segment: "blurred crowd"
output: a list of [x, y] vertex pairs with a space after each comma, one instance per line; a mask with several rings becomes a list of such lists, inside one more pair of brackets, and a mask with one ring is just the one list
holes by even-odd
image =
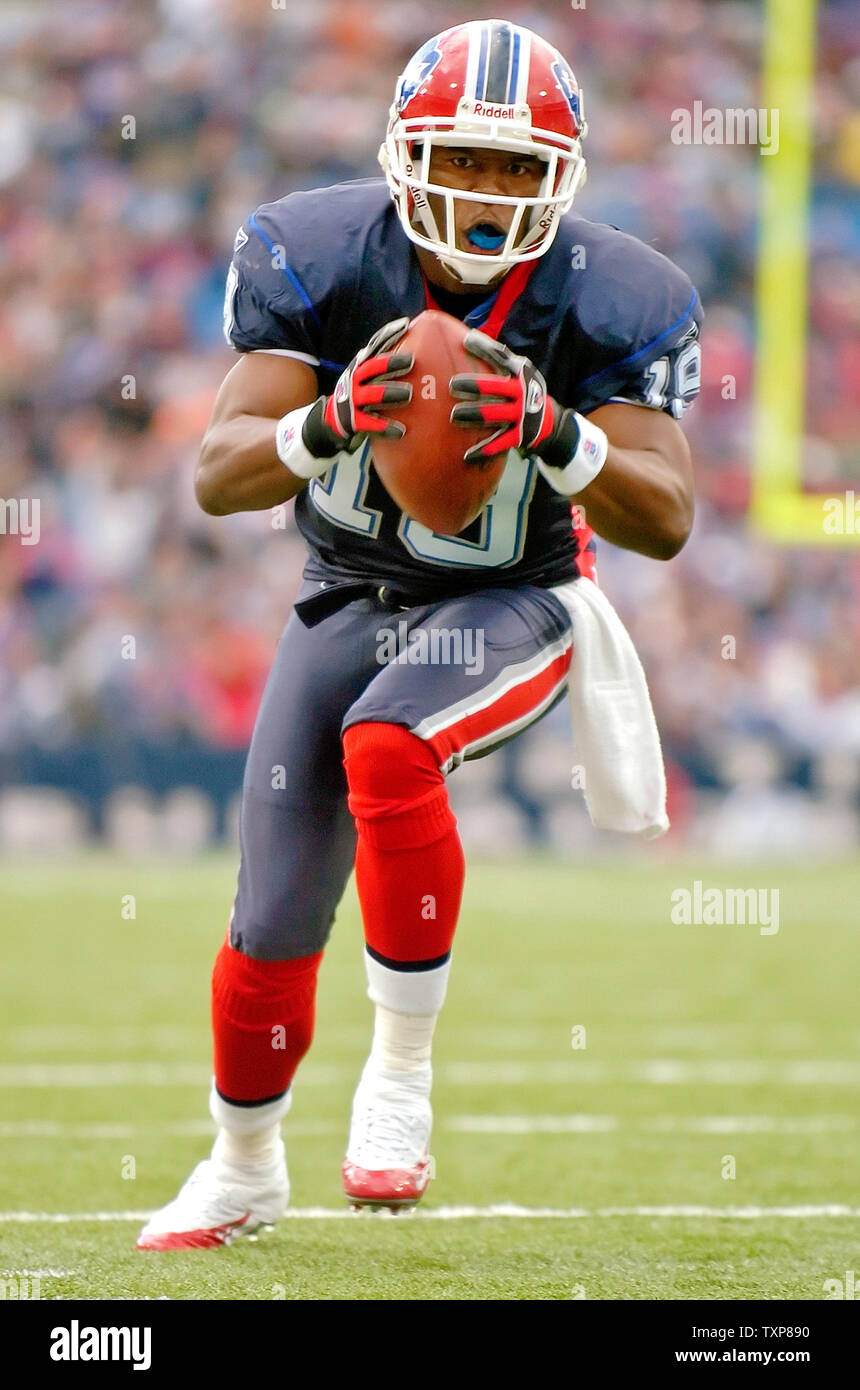
[[[695, 281], [706, 309], [703, 392], [684, 422], [695, 456], [699, 502], [694, 539], [669, 566], [599, 546], [599, 575], [642, 654], [668, 756], [673, 813], [680, 832], [739, 847], [764, 833], [792, 844], [816, 833], [832, 843], [856, 834], [860, 718], [859, 563], [850, 549], [780, 549], [755, 537], [748, 523], [756, 221], [762, 157], [754, 146], [676, 146], [669, 137], [675, 108], [760, 106], [761, 6], [740, 0], [615, 0], [611, 5], [435, 4], [431, 13], [413, 0], [81, 0], [73, 6], [11, 0], [0, 12], [0, 498], [39, 499], [39, 543], [0, 537], [0, 778], [7, 783], [51, 780], [51, 768], [104, 766], [98, 785], [109, 790], [113, 765], [144, 782], [156, 752], [169, 767], [173, 748], [194, 783], [192, 750], [235, 784], [264, 679], [298, 581], [305, 549], [291, 522], [263, 512], [213, 520], [196, 508], [191, 485], [199, 442], [218, 385], [234, 359], [220, 336], [223, 287], [234, 231], [256, 205], [290, 191], [372, 174], [397, 74], [429, 30], [497, 12], [537, 30], [566, 53], [585, 92], [589, 178], [576, 211], [638, 235], [678, 262]], [[811, 239], [805, 470], [811, 488], [860, 494], [860, 245], [860, 39], [852, 5], [821, 4]], [[558, 712], [459, 795], [489, 798], [517, 835], [550, 840], [562, 789], [551, 782], [565, 718]]]

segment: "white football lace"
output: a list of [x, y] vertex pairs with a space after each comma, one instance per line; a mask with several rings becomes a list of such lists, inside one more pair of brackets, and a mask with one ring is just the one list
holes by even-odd
[[428, 1117], [387, 1109], [369, 1109], [361, 1115], [360, 1130], [354, 1150], [350, 1154], [352, 1161], [367, 1167], [411, 1166], [421, 1161], [425, 1155], [428, 1125]]
[[[202, 1161], [192, 1173], [171, 1206], [183, 1209], [189, 1204], [205, 1218], [211, 1216], [219, 1219], [215, 1224], [219, 1224], [225, 1220], [235, 1220], [249, 1210], [248, 1189], [239, 1182], [220, 1176], [211, 1159]], [[260, 1187], [269, 1187], [269, 1181], [262, 1181]], [[233, 1214], [225, 1218], [225, 1208]]]
[[[222, 1223], [225, 1218], [224, 1213], [225, 1207], [241, 1215], [248, 1209], [245, 1194], [235, 1185], [223, 1182], [213, 1173], [210, 1160], [206, 1160], [204, 1164], [199, 1165], [190, 1176], [176, 1202], [177, 1206], [190, 1202], [206, 1217], [219, 1218]], [[206, 1188], [211, 1188], [214, 1180], [217, 1184], [217, 1190], [207, 1192]], [[236, 1220], [237, 1216], [231, 1216], [225, 1219]]]

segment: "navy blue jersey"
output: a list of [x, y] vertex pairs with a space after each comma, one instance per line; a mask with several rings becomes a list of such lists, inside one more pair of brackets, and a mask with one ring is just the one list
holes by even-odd
[[[655, 250], [619, 230], [567, 214], [547, 255], [511, 271], [463, 321], [486, 330], [515, 352], [529, 357], [544, 375], [551, 396], [585, 414], [610, 401], [627, 401], [680, 415], [700, 386], [698, 334], [702, 313], [697, 293], [684, 273]], [[404, 316], [415, 317], [432, 303], [412, 244], [404, 234], [384, 180], [368, 179], [295, 194], [259, 208], [237, 234], [225, 300], [225, 336], [238, 351], [275, 351], [313, 365], [321, 393], [330, 393], [341, 370], [385, 322]], [[591, 571], [592, 533], [572, 520], [570, 503], [543, 480], [533, 459], [512, 450], [496, 493], [475, 522], [458, 537], [439, 536], [401, 513], [384, 489], [374, 469], [369, 441], [352, 454], [340, 454], [324, 477], [312, 481], [296, 498], [296, 520], [312, 551], [306, 575], [316, 581], [377, 580], [427, 601], [490, 586], [529, 583], [546, 588]]]

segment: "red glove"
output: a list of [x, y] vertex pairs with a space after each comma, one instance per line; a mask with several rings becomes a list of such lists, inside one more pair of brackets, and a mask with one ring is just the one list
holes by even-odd
[[449, 384], [451, 395], [466, 404], [456, 404], [451, 411], [451, 422], [465, 426], [498, 425], [497, 429], [484, 443], [473, 446], [465, 454], [466, 462], [479, 462], [514, 448], [526, 453], [542, 453], [542, 446], [553, 447], [563, 415], [574, 413], [562, 411], [548, 394], [543, 376], [528, 358], [516, 355], [501, 343], [475, 329], [465, 335], [464, 344], [470, 355], [502, 369], [506, 375], [481, 376], [462, 374], [452, 377]]
[[311, 454], [319, 458], [329, 458], [351, 447], [359, 435], [373, 433], [389, 438], [401, 438], [406, 426], [379, 413], [379, 407], [408, 402], [412, 395], [412, 386], [394, 379], [408, 373], [414, 365], [414, 354], [391, 352], [407, 330], [410, 320], [406, 317], [386, 323], [341, 373], [332, 395], [319, 397], [306, 418], [302, 430], [303, 442]]

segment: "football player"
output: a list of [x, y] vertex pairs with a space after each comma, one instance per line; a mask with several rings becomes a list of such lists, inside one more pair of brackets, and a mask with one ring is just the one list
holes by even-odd
[[[569, 212], [585, 176], [583, 95], [566, 59], [539, 36], [504, 20], [463, 23], [424, 43], [400, 77], [380, 158], [385, 176], [292, 195], [259, 208], [238, 232], [227, 287], [224, 331], [240, 357], [220, 388], [195, 477], [198, 502], [211, 515], [276, 507], [290, 499], [310, 552], [304, 579], [262, 699], [244, 778], [237, 893], [212, 980], [214, 1146], [172, 1202], [153, 1216], [136, 1243], [144, 1250], [215, 1246], [281, 1217], [289, 1200], [282, 1127], [294, 1076], [312, 1040], [317, 974], [339, 900], [354, 865], [364, 927], [368, 993], [376, 1008], [372, 1046], [357, 1087], [341, 1179], [352, 1205], [414, 1206], [428, 1182], [432, 1035], [445, 995], [464, 876], [463, 856], [445, 776], [464, 759], [486, 754], [539, 719], [563, 695], [571, 656], [571, 620], [553, 588], [594, 574], [594, 534], [651, 557], [668, 560], [685, 544], [692, 518], [691, 455], [677, 420], [698, 389], [700, 304], [688, 277], [655, 250], [621, 231]], [[462, 319], [475, 368], [450, 382], [451, 418], [465, 426], [486, 425], [488, 440], [469, 451], [476, 458], [509, 451], [501, 483], [480, 517], [460, 536], [437, 535], [396, 509], [373, 469], [373, 435], [398, 436], [408, 422], [410, 354], [397, 349], [409, 321], [430, 306]], [[483, 668], [379, 659], [379, 631], [399, 625], [409, 634], [434, 628], [483, 636]]]

